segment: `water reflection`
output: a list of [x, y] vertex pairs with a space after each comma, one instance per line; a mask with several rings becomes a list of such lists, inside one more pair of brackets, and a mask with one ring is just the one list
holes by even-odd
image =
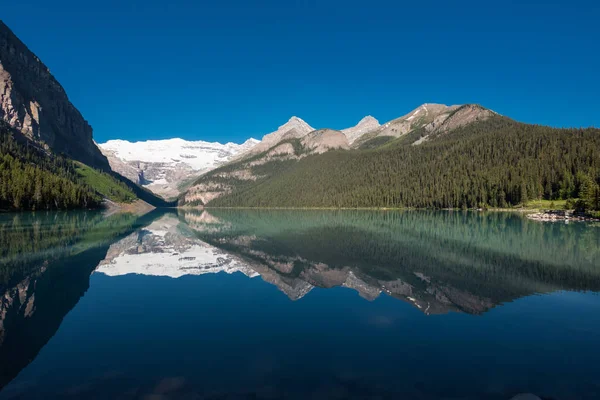
[[[600, 331], [597, 296], [564, 293], [552, 296], [527, 297], [533, 294], [563, 291], [600, 291], [600, 228], [581, 224], [539, 224], [511, 214], [427, 212], [183, 210], [144, 216], [117, 215], [107, 218], [97, 213], [0, 214], [0, 355], [1, 387], [0, 398], [145, 398], [318, 398], [505, 399], [526, 390], [556, 398], [595, 398], [600, 386], [590, 367], [600, 361], [597, 347]], [[495, 307], [527, 296], [517, 304]]]
[[328, 288], [339, 286], [354, 288], [364, 299], [373, 300], [383, 293], [411, 303], [427, 314], [440, 314], [455, 310], [478, 315], [498, 304], [536, 293], [546, 293], [559, 290], [585, 290], [598, 291], [600, 287], [600, 236], [597, 228], [579, 224], [559, 225], [533, 223], [517, 215], [502, 213], [394, 212], [346, 211], [262, 211], [214, 210], [209, 211], [183, 211], [180, 216], [201, 240], [227, 252], [232, 256], [242, 260], [265, 280], [272, 283], [294, 300], [300, 299], [314, 287]]
[[88, 289], [90, 275], [105, 256], [110, 243], [119, 239], [125, 234], [147, 223], [153, 216], [142, 218], [129, 214], [118, 214], [107, 217], [97, 212], [51, 212], [43, 213], [0, 214], [0, 306], [0, 389], [16, 376], [20, 370], [32, 361], [40, 350], [58, 329], [64, 316], [73, 308]]

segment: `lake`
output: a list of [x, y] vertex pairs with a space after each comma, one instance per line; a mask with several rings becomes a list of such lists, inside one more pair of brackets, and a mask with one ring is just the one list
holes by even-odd
[[94, 212], [0, 214], [0, 399], [349, 399], [509, 399], [521, 393], [533, 393], [544, 399], [599, 399], [600, 391], [600, 225], [578, 223], [538, 223], [510, 213], [391, 211], [250, 211], [218, 210], [155, 212], [140, 217], [126, 214], [107, 216]]

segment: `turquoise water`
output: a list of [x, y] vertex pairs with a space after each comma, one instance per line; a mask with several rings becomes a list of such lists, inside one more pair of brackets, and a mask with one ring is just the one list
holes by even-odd
[[600, 226], [586, 224], [542, 224], [506, 213], [331, 211], [249, 211], [213, 210], [206, 212], [153, 213], [142, 217], [123, 215], [107, 217], [97, 213], [0, 214], [0, 373], [0, 398], [69, 398], [344, 399], [507, 399], [526, 391], [548, 399], [600, 399], [600, 379], [596, 371], [600, 356]]

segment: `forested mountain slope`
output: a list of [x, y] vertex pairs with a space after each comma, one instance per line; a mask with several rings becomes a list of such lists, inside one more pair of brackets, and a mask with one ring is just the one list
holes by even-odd
[[[437, 128], [430, 131], [423, 125], [395, 139], [373, 144], [372, 148], [356, 150], [334, 150], [319, 155], [309, 154], [303, 155], [303, 148], [296, 143], [293, 154], [275, 155], [274, 151], [280, 144], [244, 163], [235, 163], [213, 171], [200, 179], [194, 187], [197, 191], [182, 200], [182, 204], [203, 204], [220, 207], [401, 207], [448, 208], [502, 207], [519, 204], [531, 199], [554, 199], [579, 197], [585, 185], [597, 185], [600, 178], [600, 129], [560, 129], [520, 123], [487, 111], [463, 123], [453, 123], [452, 129]], [[451, 122], [453, 114], [470, 107], [469, 116], [477, 106], [464, 106], [451, 111], [444, 119]]]

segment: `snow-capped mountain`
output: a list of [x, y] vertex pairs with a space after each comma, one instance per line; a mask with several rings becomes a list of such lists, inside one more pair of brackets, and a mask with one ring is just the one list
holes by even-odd
[[241, 144], [231, 143], [222, 144], [217, 142], [191, 141], [176, 138], [164, 140], [152, 140], [140, 142], [131, 142], [124, 140], [112, 140], [98, 145], [104, 155], [108, 158], [111, 168], [116, 172], [146, 187], [152, 191], [167, 198], [177, 196], [185, 187], [186, 182], [190, 182], [196, 177], [227, 162], [237, 154], [245, 152], [260, 142], [252, 138]]

